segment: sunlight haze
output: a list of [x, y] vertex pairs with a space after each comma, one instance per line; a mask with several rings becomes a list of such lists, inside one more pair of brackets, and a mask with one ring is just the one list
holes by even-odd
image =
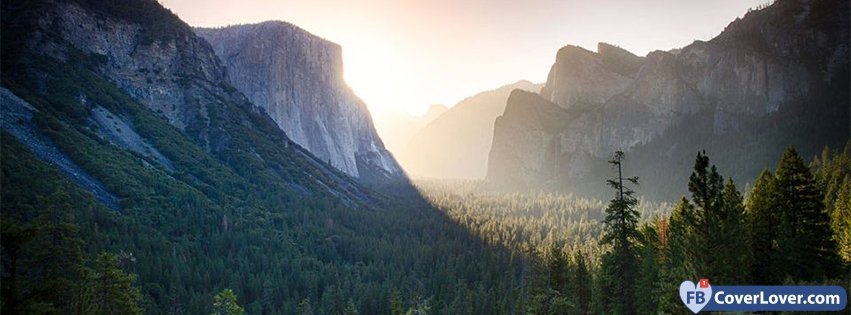
[[363, 1], [319, 0], [306, 1], [294, 0], [161, 0], [162, 4], [191, 25], [208, 27], [276, 20], [289, 22], [342, 46], [346, 81], [368, 105], [371, 111], [392, 111], [423, 115], [430, 104], [443, 104], [450, 107], [465, 97], [522, 79], [544, 83], [557, 49], [569, 43], [594, 51], [598, 42], [615, 44], [641, 56], [653, 50], [678, 48], [698, 39], [709, 39], [721, 32], [728, 23], [766, 0], [681, 1], [667, 0], [645, 1], [573, 1], [537, 0], [529, 1], [483, 0], [461, 1], [446, 0], [422, 1], [367, 0]]

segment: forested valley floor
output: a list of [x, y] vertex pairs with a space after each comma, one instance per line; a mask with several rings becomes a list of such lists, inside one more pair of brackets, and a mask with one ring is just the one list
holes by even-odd
[[[528, 314], [640, 314], [663, 313], [685, 314], [689, 312], [678, 299], [677, 287], [681, 281], [705, 278], [720, 285], [773, 284], [834, 284], [849, 288], [851, 283], [851, 162], [847, 144], [844, 149], [832, 150], [828, 148], [807, 163], [791, 146], [779, 159], [776, 170], [766, 170], [743, 190], [712, 165], [706, 152], [698, 153], [690, 180], [685, 184], [691, 194], [674, 203], [647, 202], [640, 198], [640, 180], [623, 176], [600, 180], [599, 187], [612, 186], [614, 198], [609, 202], [565, 194], [536, 192], [498, 193], [488, 191], [480, 181], [419, 180], [417, 186], [430, 202], [483, 241], [508, 248], [530, 259], [525, 279], [528, 290], [523, 309]], [[621, 166], [624, 172], [641, 165], [630, 165], [627, 157], [613, 160], [613, 166]]]

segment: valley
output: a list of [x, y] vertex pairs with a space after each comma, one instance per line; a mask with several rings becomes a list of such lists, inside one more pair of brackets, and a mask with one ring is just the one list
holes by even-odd
[[[249, 22], [217, 26], [190, 25], [183, 19], [191, 14], [172, 11], [156, 0], [11, 0], [2, 2], [0, 45], [0, 314], [690, 314], [688, 303], [676, 291], [683, 280], [710, 279], [714, 285], [851, 285], [851, 97], [849, 96], [849, 2], [836, 0], [779, 0], [739, 13], [718, 35], [676, 49], [652, 50], [642, 56], [611, 43], [596, 44], [596, 51], [559, 40], [545, 81], [510, 80], [447, 105], [429, 105], [426, 115], [404, 115], [405, 111], [378, 111], [349, 85], [347, 47], [287, 21]], [[496, 55], [503, 51], [469, 51], [460, 48], [486, 43], [456, 39], [447, 49], [412, 45], [439, 58]], [[451, 99], [390, 58], [373, 65], [375, 73], [397, 66], [406, 69], [410, 86]], [[485, 86], [499, 80], [466, 83], [448, 66], [441, 69], [447, 84]], [[509, 71], [530, 57], [505, 57], [491, 66]], [[444, 37], [443, 28], [403, 36]], [[341, 23], [345, 15], [331, 29], [352, 29], [363, 25]], [[377, 84], [395, 86], [399, 78], [382, 78]], [[523, 40], [530, 31], [500, 34]]]

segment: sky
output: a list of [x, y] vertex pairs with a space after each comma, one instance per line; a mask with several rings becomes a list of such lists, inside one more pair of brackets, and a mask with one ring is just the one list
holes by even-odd
[[684, 46], [697, 39], [707, 40], [719, 34], [729, 23], [767, 0], [643, 0], [610, 0], [588, 1], [560, 0], [285, 0], [159, 0], [162, 4], [192, 26], [221, 26], [279, 20], [292, 23], [312, 33], [343, 46], [344, 79], [368, 105], [371, 112], [384, 111], [423, 114], [431, 103], [451, 106], [466, 97], [520, 80], [544, 82], [559, 48], [572, 43], [595, 52], [598, 41], [614, 44], [641, 56], [658, 49], [667, 50]]

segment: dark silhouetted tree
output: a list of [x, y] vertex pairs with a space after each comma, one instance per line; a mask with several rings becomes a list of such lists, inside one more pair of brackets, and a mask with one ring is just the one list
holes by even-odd
[[610, 162], [617, 171], [617, 177], [606, 181], [615, 192], [615, 198], [611, 200], [606, 210], [606, 215], [604, 221], [604, 233], [601, 242], [612, 246], [610, 251], [602, 256], [602, 278], [604, 291], [609, 292], [607, 306], [612, 313], [629, 314], [635, 314], [635, 295], [632, 283], [623, 279], [636, 279], [636, 261], [635, 244], [640, 235], [637, 229], [639, 214], [636, 208], [638, 201], [634, 195], [634, 191], [625, 185], [625, 181], [637, 185], [638, 177], [623, 178], [623, 167], [624, 155], [622, 151], [617, 151]]
[[796, 281], [811, 281], [824, 279], [828, 275], [834, 274], [837, 268], [838, 258], [832, 232], [830, 226], [830, 218], [824, 207], [823, 194], [817, 186], [809, 169], [794, 148], [790, 146], [784, 153], [777, 166], [774, 198], [777, 204], [780, 215], [780, 232], [778, 236], [779, 247], [774, 258], [779, 261], [781, 274]]
[[778, 284], [783, 280], [778, 276], [779, 272], [774, 259], [778, 232], [779, 216], [776, 203], [773, 197], [775, 181], [774, 176], [770, 171], [764, 170], [759, 176], [747, 198], [746, 207], [747, 244], [752, 257], [749, 270], [752, 283], [757, 284]]

